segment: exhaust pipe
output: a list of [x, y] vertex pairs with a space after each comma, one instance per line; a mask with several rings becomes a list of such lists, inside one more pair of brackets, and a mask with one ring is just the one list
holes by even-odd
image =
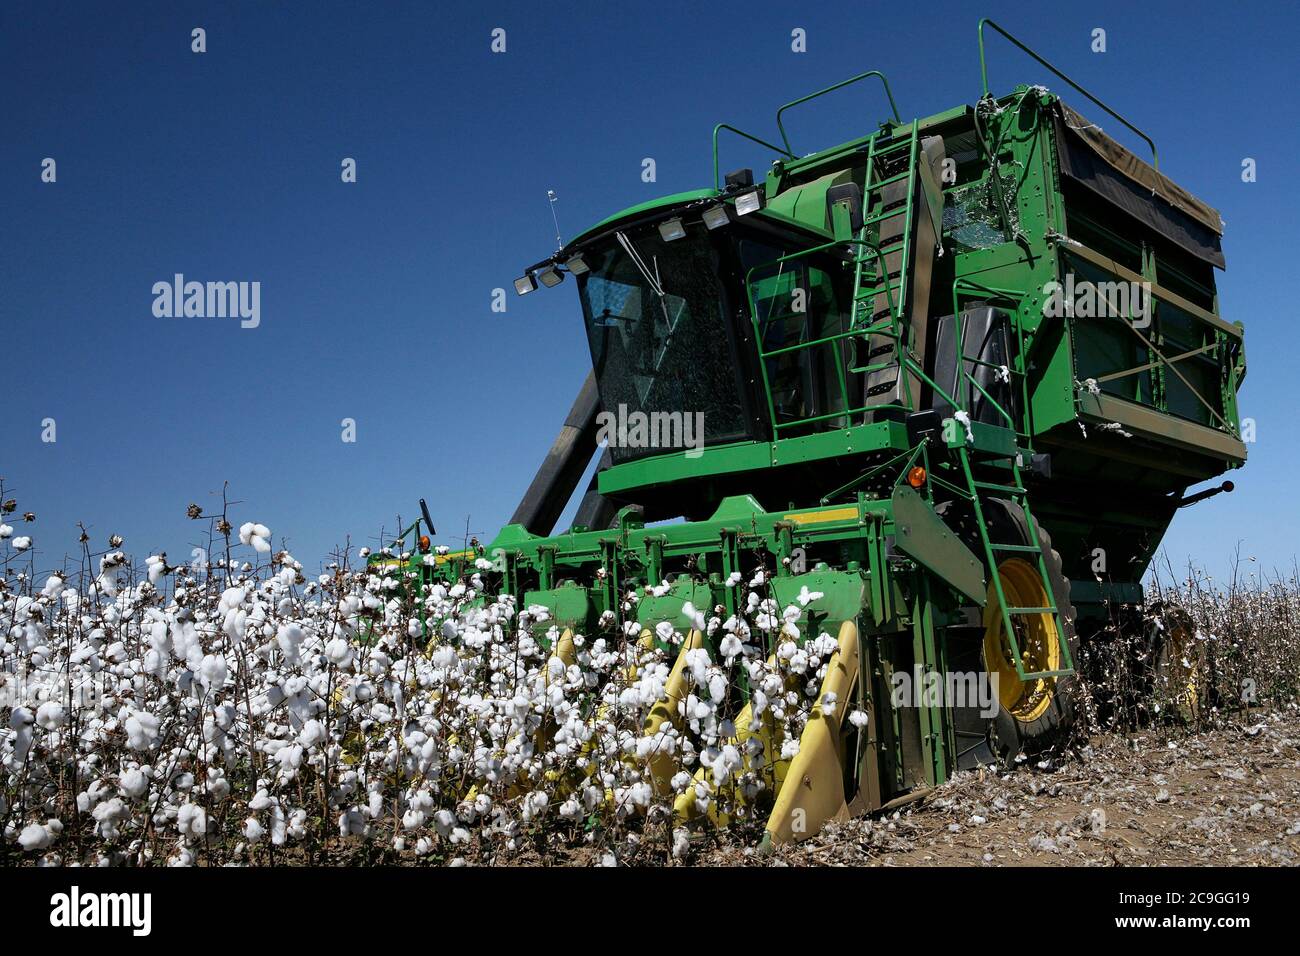
[[1235, 486], [1233, 482], [1229, 480], [1225, 480], [1222, 484], [1216, 487], [1204, 490], [1189, 496], [1180, 498], [1176, 504], [1176, 508], [1183, 508], [1215, 496], [1221, 493], [1230, 493], [1234, 490]]

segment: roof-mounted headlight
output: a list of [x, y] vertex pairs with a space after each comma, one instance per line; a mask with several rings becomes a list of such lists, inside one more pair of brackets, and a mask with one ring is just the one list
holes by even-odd
[[680, 217], [674, 217], [658, 224], [658, 229], [661, 236], [665, 241], [672, 241], [684, 237], [686, 233], [685, 225], [683, 221]]

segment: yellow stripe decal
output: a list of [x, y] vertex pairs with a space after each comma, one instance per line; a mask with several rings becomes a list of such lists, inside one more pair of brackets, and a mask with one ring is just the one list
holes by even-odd
[[860, 514], [855, 506], [822, 511], [808, 512], [784, 515], [784, 520], [791, 521], [801, 524], [809, 524], [848, 520], [856, 520]]

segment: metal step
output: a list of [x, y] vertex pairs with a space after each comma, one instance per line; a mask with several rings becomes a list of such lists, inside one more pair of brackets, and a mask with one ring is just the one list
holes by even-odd
[[1025, 489], [1022, 487], [979, 481], [973, 482], [974, 487], [978, 489], [1019, 496], [1025, 494]]

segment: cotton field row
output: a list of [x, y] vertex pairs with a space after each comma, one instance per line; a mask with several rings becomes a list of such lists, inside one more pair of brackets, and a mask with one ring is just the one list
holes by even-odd
[[[641, 594], [634, 592], [590, 634], [563, 634], [544, 610], [484, 591], [489, 562], [459, 583], [436, 586], [419, 602], [399, 571], [385, 578], [341, 560], [311, 579], [290, 553], [272, 553], [270, 528], [252, 521], [235, 528], [213, 516], [214, 530], [225, 542], [222, 560], [174, 567], [163, 553], [134, 562], [117, 535], [64, 574], [37, 574], [31, 537], [0, 520], [0, 859], [30, 863], [157, 864], [389, 861], [467, 862], [563, 859], [660, 862], [692, 853], [682, 816], [722, 812], [741, 842], [759, 836], [764, 820], [750, 808], [770, 805], [774, 761], [792, 758], [813, 707], [829, 713], [848, 704], [818, 693], [837, 641], [826, 634], [800, 634], [805, 605], [822, 596], [805, 590], [790, 607], [774, 603], [763, 569], [753, 569], [742, 614], [686, 607], [686, 619], [713, 639], [686, 652], [680, 697], [667, 704], [666, 689], [685, 636], [664, 622], [648, 640], [635, 620]], [[1082, 657], [1085, 697], [1081, 735], [1172, 717], [1203, 725], [1244, 706], [1294, 706], [1300, 681], [1300, 591], [1293, 580], [1218, 589], [1196, 574], [1152, 584], [1152, 607], [1117, 609], [1137, 626], [1091, 639]], [[752, 723], [740, 728], [731, 720], [743, 682]], [[1166, 653], [1154, 668], [1150, 641], [1151, 628], [1165, 635]], [[852, 710], [846, 718], [861, 727], [866, 715]]]
[[[744, 668], [758, 717], [774, 722], [789, 758], [812, 706], [836, 706], [815, 696], [836, 641], [820, 634], [797, 644], [799, 607], [780, 608], [767, 598], [762, 573], [755, 576], [746, 613], [725, 620], [688, 608], [703, 631], [723, 630], [716, 661], [705, 647], [690, 651], [680, 726], [646, 719], [662, 696], [682, 635], [661, 624], [659, 649], [631, 621], [639, 595], [627, 594], [623, 627], [609, 614], [598, 634], [574, 635], [568, 655], [553, 654], [561, 635], [542, 608], [518, 608], [509, 597], [483, 596], [481, 576], [435, 588], [418, 607], [399, 580], [333, 565], [312, 581], [285, 551], [270, 556], [270, 529], [250, 522], [230, 542], [260, 566], [234, 559], [199, 568], [170, 567], [165, 555], [150, 555], [138, 571], [115, 539], [79, 584], [54, 575], [34, 581], [17, 553], [0, 541], [7, 572], [0, 591], [0, 717], [2, 852], [12, 860], [112, 865], [391, 859], [482, 860], [544, 851], [549, 840], [589, 848], [592, 860], [681, 856], [689, 845], [671, 815], [677, 795], [690, 792], [698, 812], [716, 803], [743, 820], [747, 800], [769, 785], [760, 747], [739, 745], [726, 700]], [[760, 644], [779, 648], [770, 660], [758, 650]]]

